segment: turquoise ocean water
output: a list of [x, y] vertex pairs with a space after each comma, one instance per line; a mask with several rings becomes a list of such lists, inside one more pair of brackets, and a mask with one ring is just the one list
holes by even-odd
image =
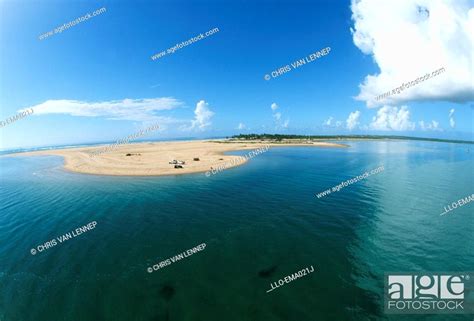
[[[374, 142], [346, 142], [352, 147], [343, 149], [298, 147], [272, 148], [241, 166], [207, 177], [203, 173], [181, 176], [153, 177], [113, 177], [76, 174], [63, 170], [61, 157], [0, 157], [0, 321], [254, 321], [379, 320], [473, 320], [473, 315], [388, 315], [383, 312], [384, 273], [390, 271], [474, 271], [474, 204], [468, 204], [440, 217], [445, 206], [474, 193], [474, 145], [422, 142], [378, 141]], [[98, 222], [95, 228], [55, 246], [32, 255], [29, 250], [93, 221]], [[320, 199], [314, 195], [381, 165], [384, 171]], [[147, 273], [147, 268], [202, 243], [206, 243], [205, 249], [152, 273]], [[312, 265], [316, 271], [268, 293], [271, 283]]]

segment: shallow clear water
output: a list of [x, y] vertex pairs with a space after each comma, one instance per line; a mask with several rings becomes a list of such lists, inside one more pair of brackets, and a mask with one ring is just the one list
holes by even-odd
[[[352, 147], [345, 149], [295, 147], [273, 148], [241, 166], [207, 177], [203, 173], [183, 176], [153, 177], [112, 177], [76, 174], [63, 171], [60, 157], [0, 157], [0, 321], [168, 320], [235, 321], [385, 320], [472, 320], [472, 315], [387, 315], [383, 313], [383, 276], [386, 271], [474, 271], [474, 204], [469, 204], [440, 217], [445, 206], [474, 193], [474, 152], [472, 145], [393, 141], [389, 142], [348, 142]], [[29, 250], [92, 221], [98, 222], [94, 229], [34, 255]], [[314, 195], [381, 165], [386, 170], [320, 199]], [[152, 273], [146, 268], [202, 243], [207, 243], [204, 250]], [[315, 272], [268, 293], [270, 283], [313, 264]], [[269, 276], [261, 275], [267, 269]]]

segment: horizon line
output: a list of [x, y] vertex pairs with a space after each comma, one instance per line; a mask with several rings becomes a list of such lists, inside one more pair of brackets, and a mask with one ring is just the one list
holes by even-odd
[[[305, 138], [328, 139], [341, 139], [345, 138], [368, 139], [381, 139], [414, 140], [451, 143], [470, 144], [474, 144], [474, 141], [451, 139], [434, 138], [410, 136], [390, 135], [364, 135], [360, 134], [356, 135], [309, 135], [287, 134], [269, 134], [265, 133], [261, 134], [252, 133], [250, 134], [241, 134], [229, 136], [190, 137], [182, 137], [146, 140], [135, 140], [127, 144], [150, 142], [163, 142], [181, 140], [196, 140], [219, 139], [234, 139], [239, 137], [254, 136], [272, 136], [276, 137], [281, 136], [296, 136], [293, 138], [286, 138], [289, 139]], [[118, 140], [113, 141], [93, 142], [86, 143], [68, 144], [23, 147], [19, 147], [6, 149], [0, 149], [1, 154], [17, 153], [17, 152], [34, 150], [49, 149], [59, 149], [72, 148], [86, 146], [103, 145], [113, 143]]]

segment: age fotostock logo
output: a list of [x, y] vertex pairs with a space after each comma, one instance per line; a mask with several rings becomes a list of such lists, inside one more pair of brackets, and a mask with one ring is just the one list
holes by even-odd
[[472, 291], [474, 288], [471, 278], [472, 272], [461, 273], [459, 272], [436, 272], [414, 273], [409, 272], [407, 273], [390, 273], [385, 275], [385, 313], [426, 314], [451, 313], [472, 313], [474, 300]]

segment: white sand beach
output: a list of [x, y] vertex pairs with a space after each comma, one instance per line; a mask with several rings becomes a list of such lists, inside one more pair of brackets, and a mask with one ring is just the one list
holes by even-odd
[[[240, 150], [252, 150], [267, 146], [301, 146], [324, 147], [347, 147], [346, 145], [326, 142], [315, 142], [281, 143], [258, 141], [251, 141], [239, 142], [223, 140], [201, 140], [199, 141], [181, 141], [140, 143], [119, 145], [113, 150], [91, 157], [89, 153], [102, 149], [104, 145], [91, 147], [49, 150], [12, 154], [8, 156], [27, 156], [54, 155], [64, 157], [64, 169], [80, 173], [104, 175], [137, 176], [152, 176], [185, 174], [208, 171], [213, 168], [226, 164], [228, 168], [246, 163], [241, 161], [235, 162], [228, 166], [229, 162], [239, 156], [224, 155], [225, 152]], [[175, 168], [173, 164], [168, 163], [174, 160], [185, 161], [183, 168]]]

